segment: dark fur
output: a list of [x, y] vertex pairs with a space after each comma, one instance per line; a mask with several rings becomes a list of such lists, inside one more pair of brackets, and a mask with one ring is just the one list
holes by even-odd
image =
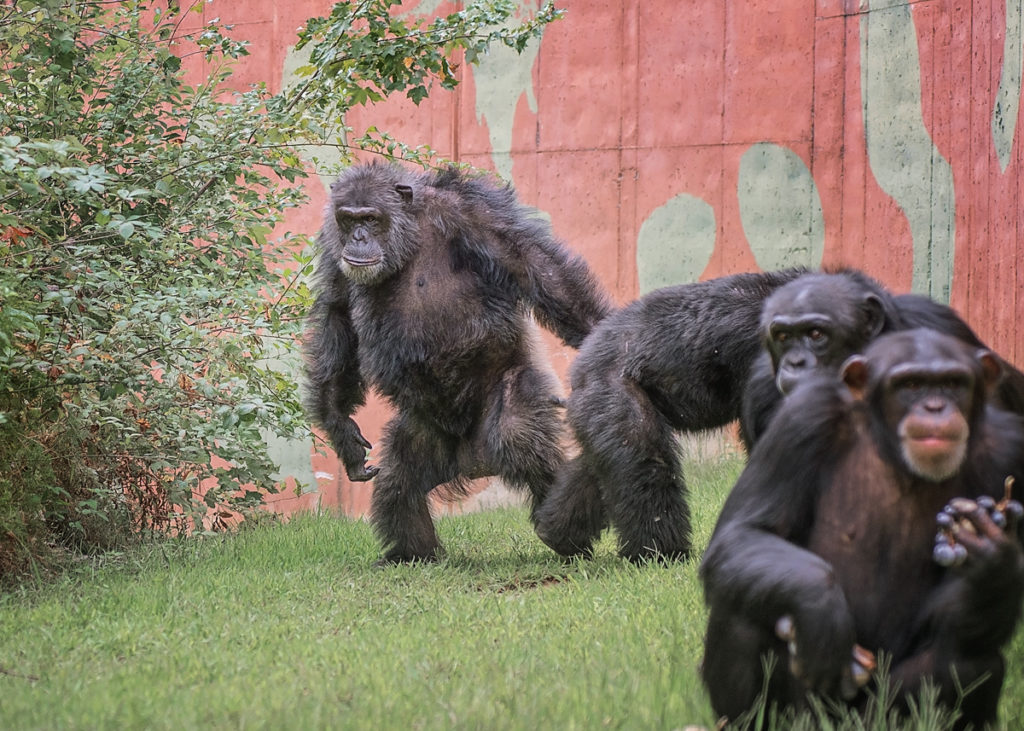
[[[690, 520], [675, 434], [679, 431], [692, 432], [718, 427], [740, 417], [742, 439], [749, 449], [764, 430], [781, 401], [771, 355], [762, 348], [766, 322], [798, 293], [809, 291], [818, 296], [835, 322], [836, 340], [823, 362], [807, 370], [834, 373], [846, 357], [858, 351], [880, 333], [925, 326], [937, 329], [981, 348], [983, 344], [951, 308], [918, 295], [894, 295], [857, 269], [823, 273], [792, 269], [773, 273], [741, 274], [660, 289], [613, 313], [588, 336], [571, 371], [572, 390], [566, 414], [581, 452], [564, 467], [539, 513], [538, 533], [545, 542], [562, 555], [589, 555], [594, 541], [610, 522], [619, 534], [620, 554], [635, 561], [653, 557], [684, 557], [690, 550]], [[1005, 376], [999, 390], [999, 402], [1016, 413], [1024, 414], [1024, 374], [1004, 363]]]
[[[370, 517], [384, 548], [384, 562], [434, 560], [440, 552], [426, 497], [438, 485], [486, 475], [499, 475], [514, 487], [528, 490], [535, 509], [563, 461], [558, 382], [532, 337], [531, 315], [574, 348], [610, 309], [607, 298], [583, 260], [567, 251], [553, 236], [547, 224], [518, 202], [513, 191], [449, 169], [436, 175], [414, 173], [393, 165], [373, 164], [349, 168], [334, 185], [320, 235], [315, 302], [309, 324], [307, 406], [314, 421], [325, 430], [352, 480], [366, 480], [377, 474], [377, 468], [364, 465], [366, 443], [351, 417], [371, 386], [393, 403], [398, 413], [385, 428]], [[384, 254], [380, 272], [345, 274], [341, 250], [350, 242]], [[339, 215], [339, 209], [379, 210], [378, 221], [356, 232], [351, 216]]]
[[[792, 314], [794, 301], [799, 297], [816, 299], [821, 305], [819, 309], [834, 320], [834, 338], [827, 353], [821, 354], [818, 361], [807, 363], [805, 372], [835, 373], [846, 357], [860, 351], [878, 334], [923, 327], [946, 333], [978, 348], [987, 347], [952, 308], [920, 295], [908, 294], [894, 296], [878, 283], [858, 270], [843, 270], [832, 273], [808, 273], [774, 292], [764, 303], [761, 334], [765, 347], [754, 363], [749, 381], [744, 389], [741, 422], [741, 434], [748, 451], [764, 431], [783, 397], [776, 385], [776, 373], [768, 327], [774, 316]], [[1015, 413], [1024, 415], [1024, 373], [1003, 361], [1004, 376], [998, 391], [999, 403]], [[801, 304], [800, 312], [806, 311], [806, 305]]]
[[[768, 703], [801, 707], [808, 689], [835, 698], [854, 643], [891, 656], [891, 681], [900, 683], [903, 695], [916, 696], [925, 677], [934, 679], [942, 702], [951, 706], [958, 700], [954, 672], [963, 687], [990, 674], [964, 701], [961, 724], [994, 722], [1003, 675], [1001, 649], [1011, 636], [1019, 618], [1024, 587], [1024, 561], [1018, 536], [1002, 534], [958, 569], [943, 569], [931, 560], [937, 513], [952, 497], [1002, 496], [1004, 477], [1014, 474], [1021, 498], [1024, 422], [1016, 415], [987, 404], [989, 397], [974, 349], [933, 331], [916, 330], [879, 337], [864, 353], [869, 375], [861, 400], [837, 377], [814, 373], [785, 399], [764, 435], [758, 441], [719, 518], [700, 570], [710, 611], [702, 673], [716, 713], [736, 719], [751, 706], [763, 684], [762, 659], [767, 653], [776, 659], [768, 687]], [[891, 426], [893, 402], [885, 378], [894, 365], [910, 363], [930, 369], [952, 360], [966, 365], [974, 375], [965, 412], [970, 428], [967, 456], [958, 473], [938, 483], [915, 476], [895, 456]], [[786, 644], [775, 635], [774, 624], [783, 614], [793, 617], [802, 678], [790, 673]], [[863, 690], [851, 703], [864, 703]]]
[[762, 302], [774, 289], [800, 275], [803, 270], [794, 269], [780, 272], [741, 274], [659, 289], [613, 313], [597, 326], [585, 342], [571, 370], [571, 390], [566, 416], [579, 444], [580, 454], [566, 465], [539, 514], [538, 533], [545, 542], [562, 555], [588, 555], [597, 536], [609, 520], [618, 532], [621, 555], [635, 561], [650, 557], [683, 557], [691, 550], [690, 520], [678, 455], [676, 431], [697, 431], [725, 425], [739, 416], [741, 391], [760, 346], [759, 322]]

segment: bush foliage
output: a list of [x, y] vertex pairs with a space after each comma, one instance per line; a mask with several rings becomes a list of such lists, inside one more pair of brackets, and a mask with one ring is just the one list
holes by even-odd
[[[292, 439], [309, 436], [296, 394], [296, 375], [271, 367], [276, 355], [294, 351], [309, 295], [301, 281], [309, 268], [308, 236], [280, 231], [283, 212], [306, 202], [300, 182], [308, 173], [298, 152], [306, 145], [327, 144], [401, 154], [409, 149], [373, 129], [356, 135], [343, 123], [346, 110], [401, 90], [418, 103], [434, 82], [454, 86], [452, 54], [462, 48], [469, 59], [496, 41], [520, 47], [557, 13], [549, 7], [521, 26], [504, 29], [514, 7], [503, 0], [469, 4], [468, 10], [429, 22], [391, 16], [389, 0], [337, 3], [327, 18], [312, 19], [299, 36], [312, 51], [302, 84], [273, 94], [264, 84], [231, 90], [232, 62], [248, 53], [216, 20], [192, 35], [180, 33], [183, 17], [173, 3], [130, 1], [19, 0], [0, 4], [0, 525], [0, 576], [57, 544], [85, 551], [116, 546], [141, 534], [218, 528], [228, 516], [244, 515], [281, 486], [263, 440], [268, 433]], [[211, 72], [198, 86], [183, 81], [182, 59], [201, 53]]]

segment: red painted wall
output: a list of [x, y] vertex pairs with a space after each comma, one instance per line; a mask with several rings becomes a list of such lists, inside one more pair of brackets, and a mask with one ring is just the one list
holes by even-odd
[[[1021, 245], [1022, 167], [1020, 103], [1020, 10], [1002, 0], [919, 0], [911, 4], [862, 0], [644, 0], [559, 0], [568, 16], [549, 27], [519, 77], [497, 62], [488, 68], [462, 67], [463, 84], [453, 93], [436, 90], [419, 108], [401, 99], [352, 115], [352, 126], [373, 124], [412, 144], [428, 143], [451, 158], [508, 174], [523, 199], [549, 213], [556, 233], [585, 257], [620, 303], [653, 286], [759, 268], [759, 261], [859, 266], [898, 291], [914, 288], [949, 300], [993, 347], [1019, 366], [1024, 363]], [[234, 35], [253, 40], [253, 55], [243, 62], [238, 82], [262, 80], [279, 89], [286, 54], [305, 18], [328, 12], [328, 0], [213, 0], [204, 13], [236, 24]], [[365, 512], [369, 488], [323, 477], [319, 499], [355, 514]], [[323, 188], [312, 180], [310, 207], [290, 217], [288, 228], [316, 231], [324, 199]], [[387, 409], [373, 403], [356, 416], [371, 440], [377, 440]], [[658, 257], [662, 279], [641, 281], [645, 257]], [[573, 352], [553, 347], [556, 366], [564, 373]], [[317, 459], [314, 466], [324, 474], [337, 475], [333, 460]], [[284, 510], [311, 503], [309, 497], [279, 503]], [[657, 219], [662, 235], [643, 239]], [[500, 114], [509, 127], [496, 135]]]

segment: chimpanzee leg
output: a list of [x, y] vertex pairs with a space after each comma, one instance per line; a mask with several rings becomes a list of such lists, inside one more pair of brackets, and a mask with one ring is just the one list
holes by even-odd
[[[940, 703], [953, 707], [959, 699], [961, 715], [953, 729], [973, 728], [977, 729], [994, 726], [997, 720], [998, 704], [1005, 676], [1005, 663], [1001, 654], [993, 653], [984, 657], [968, 661], [961, 660], [955, 664], [958, 683], [948, 683], [949, 687], [943, 687], [940, 693]], [[963, 687], [983, 678], [980, 684], [960, 700], [957, 696], [956, 684]]]
[[[984, 653], [976, 657], [944, 658], [934, 651], [920, 653], [894, 667], [890, 674], [890, 682], [898, 687], [903, 700], [917, 700], [924, 682], [934, 683], [939, 691], [939, 703], [948, 708], [959, 707], [961, 714], [954, 726], [955, 730], [970, 727], [981, 729], [997, 720], [998, 703], [1005, 676], [1005, 661], [999, 652]], [[961, 698], [962, 690], [976, 684], [969, 692]]]
[[620, 555], [634, 561], [655, 557], [684, 558], [689, 554], [691, 530], [689, 509], [685, 499], [686, 490], [678, 455], [679, 446], [675, 432], [663, 414], [656, 409], [646, 392], [635, 383], [617, 375], [609, 379], [589, 379], [584, 390], [573, 392], [570, 401], [569, 417], [584, 455], [593, 455], [593, 472], [599, 474], [605, 508], [619, 537]]
[[426, 426], [400, 414], [387, 424], [383, 438], [379, 473], [376, 478], [371, 504], [371, 520], [384, 549], [382, 563], [436, 560], [440, 554], [440, 546], [429, 510], [428, 494], [436, 486], [456, 477], [455, 450], [449, 439]]
[[[702, 674], [715, 713], [736, 722], [758, 702], [760, 694], [765, 693], [764, 701], [769, 704], [773, 702], [798, 706], [802, 703], [803, 692], [787, 668], [788, 658], [784, 644], [775, 636], [738, 615], [711, 609], [705, 643], [705, 653], [702, 664]], [[766, 658], [773, 658], [772, 675], [766, 685], [764, 673]]]
[[563, 444], [566, 431], [562, 419], [562, 402], [558, 395], [559, 385], [553, 373], [529, 365], [507, 370], [487, 406], [481, 436], [484, 461], [512, 487], [529, 489], [531, 499], [531, 518], [536, 525], [538, 509], [547, 495], [556, 473], [564, 462]]
[[593, 543], [607, 524], [600, 487], [600, 477], [591, 467], [592, 459], [588, 454], [581, 453], [564, 464], [557, 474], [551, 491], [537, 513], [537, 532], [543, 542], [562, 556], [581, 556], [588, 557], [592, 555]]

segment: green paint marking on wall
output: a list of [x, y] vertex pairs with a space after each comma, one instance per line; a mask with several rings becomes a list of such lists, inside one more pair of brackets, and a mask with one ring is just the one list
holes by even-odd
[[[300, 156], [311, 163], [320, 175], [320, 180], [327, 192], [335, 174], [342, 169], [344, 161], [340, 145], [329, 145], [317, 146], [302, 146], [298, 148]], [[293, 46], [289, 46], [283, 62], [282, 77], [282, 87], [285, 88], [302, 84], [306, 76], [301, 76], [296, 73], [298, 69], [309, 64], [312, 48], [308, 46], [301, 50], [296, 50]]]
[[949, 302], [953, 274], [955, 223], [955, 200], [951, 167], [936, 148], [924, 124], [921, 97], [921, 85], [917, 35], [910, 6], [903, 3], [877, 10], [878, 2], [873, 2], [871, 10], [860, 17], [862, 104], [869, 164], [880, 187], [898, 203], [908, 220], [913, 241], [912, 289], [944, 302]]
[[1001, 168], [1001, 172], [1005, 172], [1012, 158], [1012, 150], [1019, 111], [1022, 88], [1022, 67], [1024, 60], [1022, 25], [1024, 21], [1021, 0], [1007, 0], [1005, 10], [1005, 26], [1003, 65], [995, 102], [992, 121], [992, 136]]
[[[303, 439], [289, 439], [264, 431], [263, 436], [266, 443], [268, 456], [281, 468], [274, 479], [282, 480], [290, 475], [302, 486], [302, 493], [317, 491], [317, 482], [313, 473], [310, 458], [314, 448], [312, 434]], [[292, 378], [301, 378], [304, 370], [301, 354], [294, 349], [290, 349], [275, 343], [265, 342], [267, 356], [264, 362], [269, 369], [283, 373]]]
[[790, 149], [770, 143], [759, 143], [749, 148], [740, 160], [737, 190], [741, 221], [745, 235], [759, 267], [765, 270], [773, 270], [791, 266], [819, 267], [823, 257], [825, 242], [824, 216], [820, 196], [810, 171], [799, 156]]
[[[538, 109], [533, 87], [532, 70], [542, 43], [538, 40], [531, 41], [521, 53], [501, 44], [492, 44], [486, 53], [480, 57], [473, 73], [476, 89], [476, 117], [478, 122], [487, 121], [492, 161], [498, 174], [507, 181], [512, 181], [512, 164], [511, 155], [515, 112], [521, 97], [525, 93], [530, 110], [535, 114]], [[519, 16], [535, 13], [538, 7], [536, 0], [519, 0]]]
[[640, 294], [665, 286], [697, 281], [707, 266], [715, 246], [717, 228], [713, 207], [698, 197], [680, 193], [657, 209], [642, 223], [638, 234], [637, 257]]

